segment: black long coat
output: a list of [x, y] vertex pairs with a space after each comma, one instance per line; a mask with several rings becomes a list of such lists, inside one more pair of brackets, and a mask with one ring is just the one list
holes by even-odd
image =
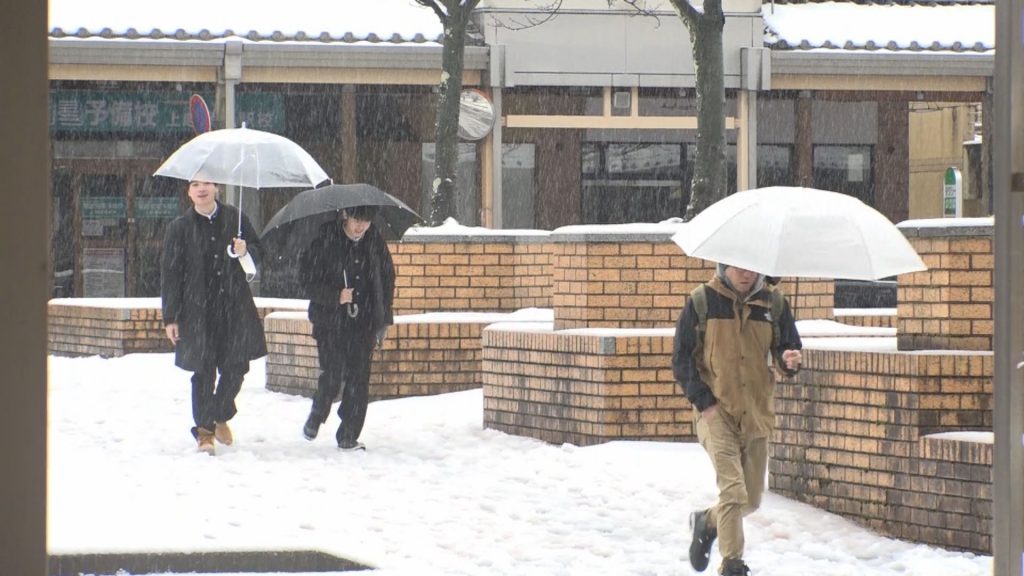
[[[341, 326], [347, 313], [345, 305], [339, 304], [340, 292], [345, 286], [344, 272], [348, 257], [348, 250], [354, 246], [344, 235], [340, 221], [330, 221], [321, 226], [316, 237], [300, 257], [300, 282], [310, 300], [307, 316], [315, 328], [336, 328]], [[375, 226], [370, 226], [361, 242], [366, 242], [368, 294], [355, 296], [368, 307], [369, 321], [364, 325], [370, 335], [393, 323], [392, 307], [395, 284], [395, 272], [392, 259], [385, 241]]]
[[[221, 301], [226, 308], [221, 316], [227, 322], [222, 333], [226, 335], [226, 363], [244, 363], [267, 354], [264, 332], [245, 274], [238, 262], [226, 255], [226, 249], [236, 234], [239, 214], [237, 208], [219, 203], [213, 225], [191, 207], [170, 223], [165, 234], [161, 264], [161, 294], [164, 325], [176, 322], [179, 326], [179, 339], [175, 351], [175, 364], [184, 370], [195, 371], [204, 368], [203, 357], [214, 352], [218, 343], [208, 342], [207, 307]], [[212, 242], [221, 248], [214, 269], [221, 273], [223, 297], [208, 293], [207, 268], [203, 260], [206, 245]], [[242, 237], [247, 241], [247, 250], [258, 267], [260, 249], [258, 236], [247, 217], [242, 217]]]

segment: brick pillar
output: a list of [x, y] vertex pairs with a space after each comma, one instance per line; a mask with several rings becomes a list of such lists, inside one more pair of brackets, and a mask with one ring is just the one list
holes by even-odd
[[674, 326], [688, 293], [695, 287], [711, 277], [713, 268], [711, 263], [688, 257], [670, 240], [672, 232], [646, 234], [605, 232], [583, 233], [556, 233], [550, 237], [553, 244], [553, 291], [554, 329], [605, 327], [618, 328], [654, 328]]
[[994, 289], [993, 220], [988, 218], [954, 220], [945, 226], [915, 225], [912, 220], [899, 226], [927, 265], [929, 270], [900, 276], [897, 291], [898, 308], [897, 335], [899, 350], [951, 349], [989, 351], [993, 350], [994, 323], [993, 318]]
[[547, 308], [551, 307], [551, 248], [546, 231], [525, 235], [432, 235], [409, 232], [402, 241], [389, 244], [396, 271], [395, 314], [410, 314], [432, 312], [508, 312], [530, 307]]
[[[553, 304], [556, 330], [575, 328], [650, 328], [673, 327], [684, 304], [686, 295], [696, 286], [709, 280], [714, 272], [714, 263], [687, 256], [671, 239], [674, 228], [667, 232], [636, 233], [598, 232], [578, 233], [557, 231], [550, 236], [553, 244]], [[780, 287], [790, 300], [798, 319], [832, 319], [834, 304], [834, 281], [818, 279], [784, 279]]]

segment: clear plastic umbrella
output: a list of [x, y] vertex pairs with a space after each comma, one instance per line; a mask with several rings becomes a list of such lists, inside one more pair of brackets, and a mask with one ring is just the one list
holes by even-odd
[[189, 181], [198, 180], [240, 187], [239, 205], [245, 188], [312, 187], [330, 178], [306, 151], [290, 139], [268, 132], [246, 128], [243, 124], [242, 128], [213, 130], [199, 135], [183, 145], [160, 166], [154, 175], [171, 177]]
[[769, 187], [735, 193], [709, 207], [683, 226], [671, 239], [689, 256], [732, 265], [771, 276], [874, 280], [900, 274], [926, 270], [927, 267], [899, 229], [878, 211], [849, 195], [815, 189], [791, 187]]

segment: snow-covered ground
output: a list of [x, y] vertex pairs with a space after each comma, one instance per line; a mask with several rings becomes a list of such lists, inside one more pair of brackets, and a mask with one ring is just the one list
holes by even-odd
[[[482, 428], [481, 391], [371, 403], [362, 439], [369, 449], [363, 453], [339, 453], [332, 437], [338, 420], [333, 415], [313, 444], [300, 438], [309, 400], [266, 391], [263, 360], [255, 362], [238, 400], [240, 414], [231, 422], [237, 442], [212, 457], [197, 453], [190, 433], [189, 374], [175, 368], [170, 354], [142, 354], [113, 359], [50, 357], [48, 546], [51, 554], [236, 550], [319, 550], [378, 567], [375, 576], [405, 576], [429, 574], [530, 575], [689, 575], [687, 513], [710, 504], [715, 494], [712, 470], [702, 450], [695, 444], [615, 442], [593, 447], [555, 446]], [[978, 576], [992, 574], [991, 557], [951, 552], [889, 539], [806, 505], [768, 494], [760, 511], [747, 519], [747, 561], [756, 576]], [[707, 574], [720, 562], [716, 552]]]

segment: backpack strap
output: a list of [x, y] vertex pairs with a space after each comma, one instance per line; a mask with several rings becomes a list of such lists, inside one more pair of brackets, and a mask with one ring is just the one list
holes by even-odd
[[698, 342], [703, 342], [704, 335], [706, 331], [707, 321], [707, 314], [708, 308], [705, 284], [701, 284], [691, 291], [690, 296], [698, 320], [697, 327], [697, 334]]
[[780, 345], [781, 339], [781, 329], [780, 322], [785, 304], [785, 298], [781, 291], [775, 288], [770, 288], [771, 302], [772, 339], [773, 350]]

